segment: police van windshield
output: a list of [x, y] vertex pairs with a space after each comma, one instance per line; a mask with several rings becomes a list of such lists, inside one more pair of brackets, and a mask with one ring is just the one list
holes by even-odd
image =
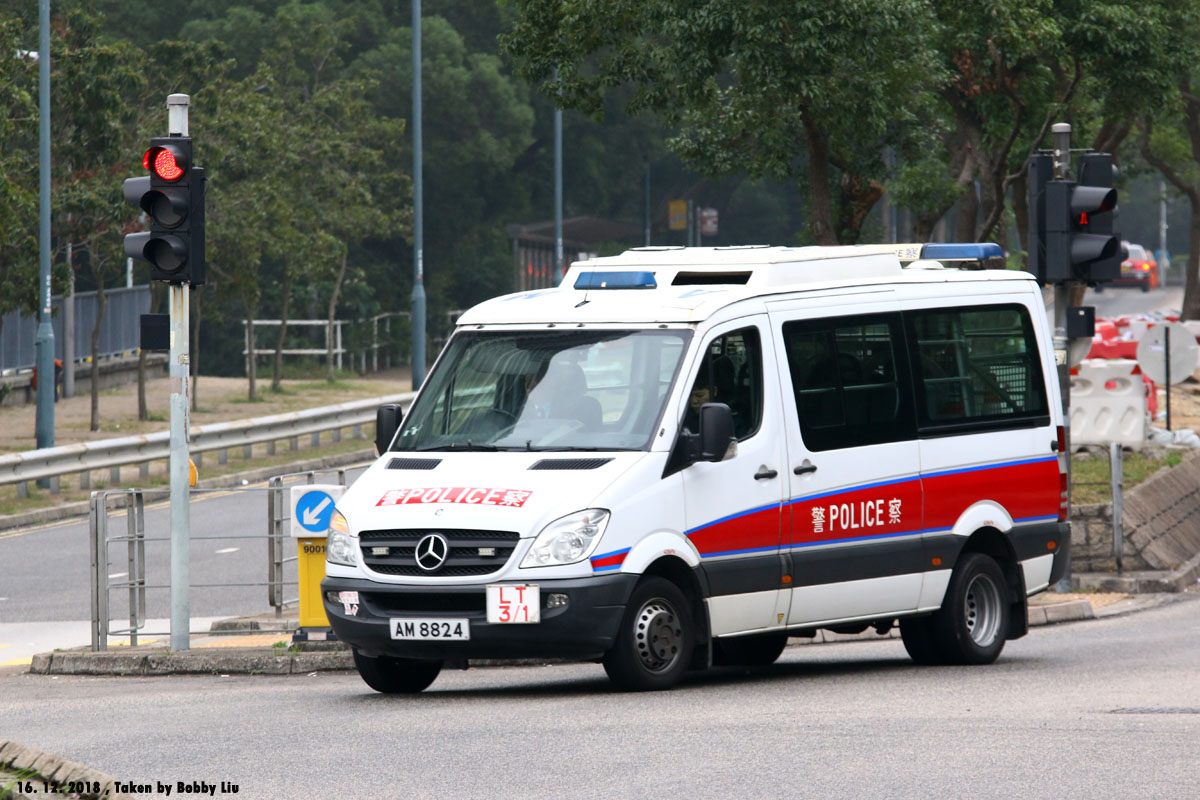
[[628, 450], [648, 449], [692, 332], [688, 330], [551, 330], [504, 332], [466, 331], [456, 334], [394, 442], [393, 450]]

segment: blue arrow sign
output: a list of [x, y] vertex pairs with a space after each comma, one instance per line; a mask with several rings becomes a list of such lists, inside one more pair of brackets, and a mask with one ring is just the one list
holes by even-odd
[[327, 492], [314, 490], [303, 494], [296, 504], [294, 519], [306, 530], [316, 533], [323, 533], [327, 530], [334, 507], [334, 500]]

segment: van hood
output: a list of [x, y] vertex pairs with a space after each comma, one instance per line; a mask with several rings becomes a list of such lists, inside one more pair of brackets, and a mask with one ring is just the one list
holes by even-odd
[[554, 519], [587, 508], [597, 507], [597, 499], [619, 476], [650, 455], [646, 452], [516, 452], [388, 452], [360, 476], [337, 503], [355, 535], [364, 530], [408, 528], [446, 528], [515, 531], [523, 538], [532, 537]]

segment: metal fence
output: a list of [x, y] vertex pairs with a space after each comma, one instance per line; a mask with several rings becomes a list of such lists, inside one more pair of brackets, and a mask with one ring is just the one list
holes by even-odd
[[[91, 561], [91, 650], [107, 651], [109, 637], [128, 637], [131, 646], [137, 646], [140, 637], [169, 637], [170, 630], [148, 630], [148, 593], [155, 592], [162, 620], [169, 617], [160, 599], [170, 594], [170, 525], [168, 513], [147, 521], [147, 507], [169, 499], [169, 489], [132, 489], [93, 491], [89, 518]], [[267, 518], [261, 527], [246, 525], [247, 532], [191, 533], [190, 542], [235, 540], [266, 543], [266, 573], [261, 580], [196, 580], [197, 569], [190, 570], [193, 579], [187, 588], [193, 616], [207, 616], [196, 612], [199, 589], [227, 598], [240, 591], [239, 609], [219, 616], [259, 615], [272, 607], [277, 624], [222, 631], [226, 633], [289, 633], [282, 619], [283, 608], [297, 604], [297, 596], [285, 597], [285, 591], [298, 587], [295, 551], [287, 555], [289, 507], [289, 489], [295, 484], [314, 483], [317, 475], [336, 475], [338, 484], [345, 485], [345, 470], [328, 470], [281, 475], [271, 479], [269, 487], [243, 487], [215, 490], [191, 489], [190, 496], [198, 499], [207, 494], [249, 494], [267, 499]], [[266, 587], [266, 602], [251, 599], [244, 590]], [[249, 546], [241, 553], [254, 558]], [[201, 517], [193, 514], [193, 522]]]
[[[150, 310], [151, 297], [149, 285], [105, 290], [106, 308], [100, 330], [99, 357], [105, 357], [136, 352], [139, 346], [139, 317]], [[0, 371], [27, 369], [35, 367], [35, 343], [39, 318], [19, 312], [4, 314], [0, 337]], [[97, 292], [74, 293], [74, 345], [75, 361], [80, 362], [91, 356], [91, 338], [99, 307]], [[52, 321], [55, 343], [55, 357], [63, 361], [65, 351], [63, 298], [55, 295], [52, 299], [54, 311]]]

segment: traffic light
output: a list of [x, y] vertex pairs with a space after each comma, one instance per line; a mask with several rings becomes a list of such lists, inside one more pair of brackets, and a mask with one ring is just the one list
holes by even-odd
[[[1118, 199], [1116, 190], [1112, 188], [1116, 170], [1110, 153], [1089, 152], [1080, 156], [1078, 166], [1078, 184], [1075, 195], [1086, 192], [1090, 193], [1092, 209], [1081, 208], [1084, 219], [1078, 220], [1080, 232], [1086, 236], [1100, 238], [1093, 239], [1091, 247], [1101, 254], [1090, 260], [1087, 269], [1089, 282], [1101, 282], [1115, 280], [1120, 277], [1120, 267], [1122, 259], [1120, 235], [1113, 232], [1116, 220]], [[1072, 200], [1074, 214], [1076, 205], [1084, 200], [1073, 195]]]
[[127, 179], [124, 183], [124, 196], [127, 201], [140, 206], [149, 219], [149, 231], [126, 235], [124, 242], [126, 255], [151, 263], [151, 279], [180, 284], [200, 285], [204, 283], [205, 263], [204, 237], [205, 181], [203, 169], [192, 166], [192, 140], [188, 137], [172, 136], [152, 139], [143, 159], [143, 166], [151, 172], [149, 176]]
[[1090, 152], [1080, 157], [1079, 181], [1052, 179], [1053, 161], [1048, 153], [1036, 153], [1029, 162], [1029, 265], [1042, 283], [1081, 281], [1093, 284], [1118, 278], [1121, 259], [1119, 237], [1112, 232], [1117, 204], [1117, 192], [1112, 187], [1113, 170], [1111, 154]]

